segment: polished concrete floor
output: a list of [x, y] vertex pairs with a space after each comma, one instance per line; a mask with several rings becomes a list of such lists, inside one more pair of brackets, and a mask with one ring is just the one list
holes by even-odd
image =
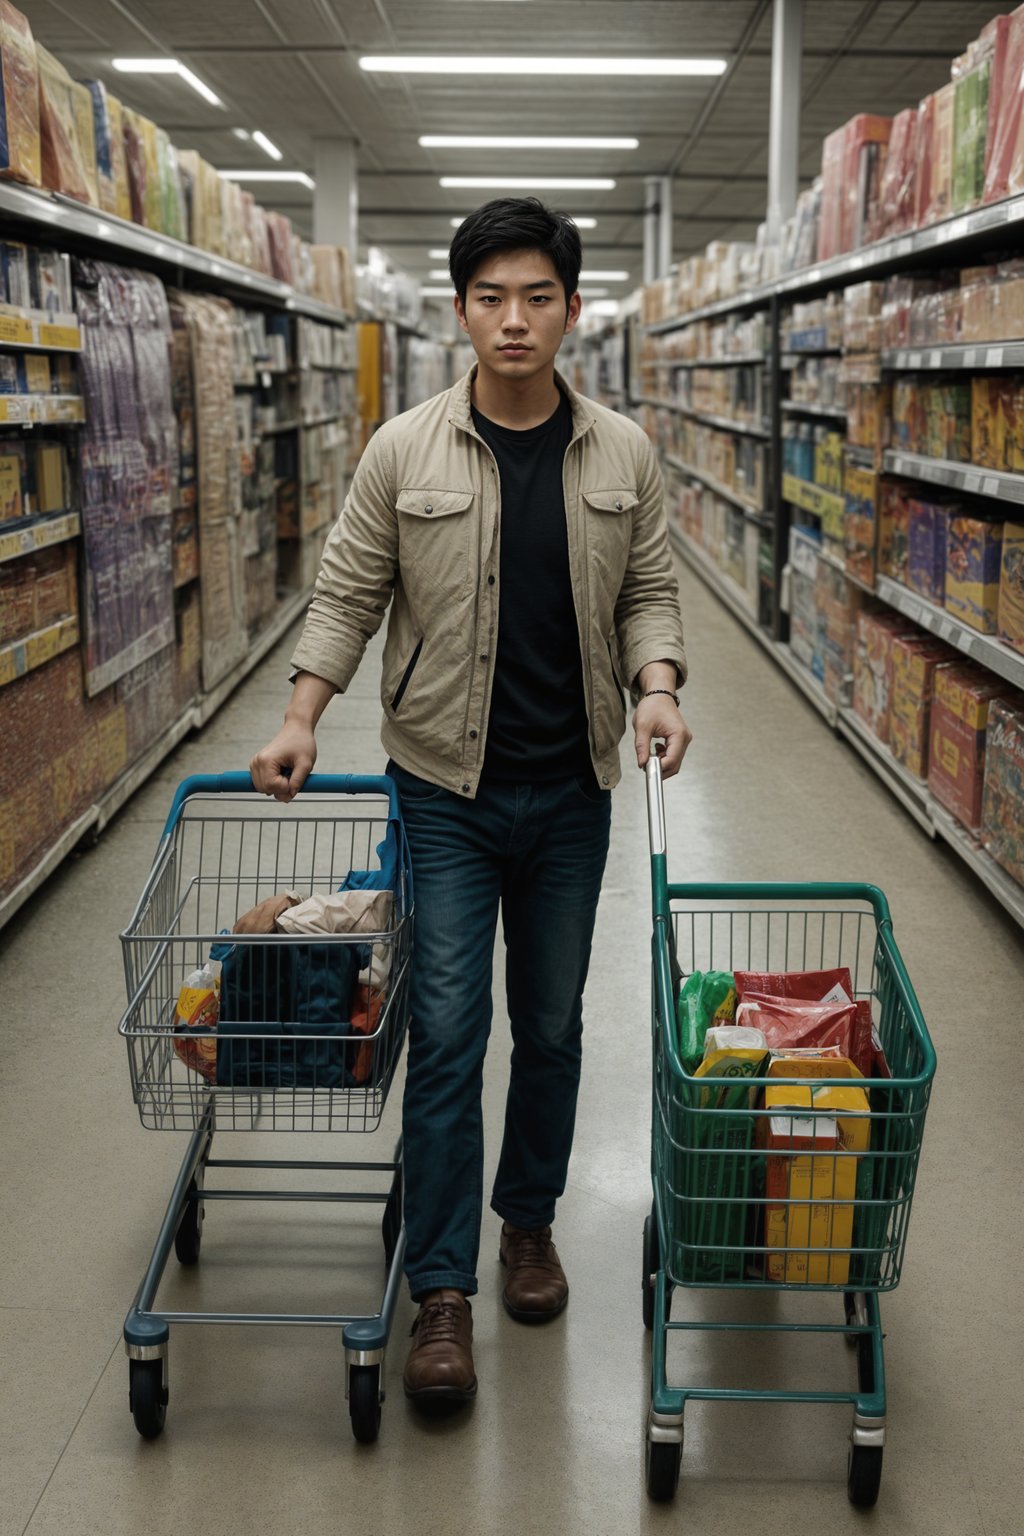
[[[573, 1287], [569, 1311], [544, 1329], [518, 1327], [501, 1311], [496, 1218], [486, 1213], [475, 1319], [480, 1398], [462, 1417], [424, 1423], [403, 1400], [400, 1376], [412, 1306], [403, 1295], [387, 1365], [388, 1397], [378, 1444], [360, 1448], [349, 1435], [337, 1336], [321, 1330], [179, 1328], [172, 1331], [167, 1431], [154, 1443], [140, 1441], [129, 1418], [121, 1323], [141, 1276], [183, 1147], [183, 1137], [143, 1132], [132, 1104], [118, 1021], [124, 995], [118, 937], [147, 873], [173, 785], [188, 772], [240, 767], [276, 727], [287, 696], [284, 644], [199, 737], [187, 741], [93, 847], [71, 858], [0, 937], [3, 1242], [0, 1260], [3, 1450], [0, 1478], [0, 1536], [118, 1536], [122, 1533], [470, 1533], [602, 1536], [676, 1528], [705, 1533], [872, 1530], [909, 1536], [1017, 1536], [1023, 1526], [1024, 1328], [1019, 1279], [1022, 935], [949, 851], [927, 839], [696, 580], [683, 576], [692, 679], [684, 699], [696, 739], [683, 776], [668, 788], [670, 869], [673, 879], [869, 878], [888, 892], [899, 939], [940, 1055], [901, 1287], [884, 1300], [890, 1416], [881, 1501], [872, 1515], [858, 1514], [845, 1500], [847, 1408], [691, 1406], [676, 1504], [649, 1505], [641, 1477], [650, 1349], [639, 1318], [640, 1229], [649, 1201], [648, 877], [643, 784], [634, 768], [616, 793], [612, 847], [586, 1004], [586, 1055], [577, 1142], [556, 1236]], [[359, 1207], [339, 1218], [327, 1206], [216, 1206], [208, 1214], [199, 1268], [168, 1271], [164, 1305], [312, 1310], [371, 1304], [382, 1271], [378, 1228]], [[671, 1377], [723, 1385], [848, 1384], [852, 1366], [840, 1340], [816, 1346], [778, 1334], [766, 1343], [705, 1342], [671, 1357]], [[367, 771], [380, 767], [374, 652], [348, 697], [333, 703], [320, 731], [321, 767]], [[394, 1093], [379, 1138], [223, 1137], [222, 1155], [381, 1156], [397, 1123]], [[789, 1318], [794, 1299], [737, 1293], [715, 1298], [689, 1292], [676, 1310], [691, 1315]], [[489, 1161], [496, 1157], [507, 1057], [507, 1024], [499, 1003], [486, 1083]]]

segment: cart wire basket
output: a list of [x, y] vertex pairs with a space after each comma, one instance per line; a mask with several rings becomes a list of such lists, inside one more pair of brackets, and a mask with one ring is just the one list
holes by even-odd
[[[668, 884], [661, 768], [652, 758], [647, 778], [653, 890], [652, 1044], [653, 1048], [652, 1209], [643, 1229], [643, 1322], [652, 1332], [652, 1394], [645, 1445], [648, 1494], [660, 1500], [673, 1498], [680, 1473], [685, 1405], [689, 1399], [848, 1402], [855, 1408], [846, 1480], [851, 1501], [860, 1507], [875, 1504], [880, 1484], [886, 1406], [879, 1296], [899, 1283], [936, 1056], [894, 936], [888, 905], [880, 889], [863, 884]], [[699, 971], [804, 972], [848, 968], [856, 1001], [871, 1007], [871, 1076], [831, 1076], [827, 1061], [791, 1062], [788, 1076], [692, 1076], [680, 1056], [676, 1004], [682, 978]], [[668, 1386], [666, 1358], [669, 1334], [713, 1331], [837, 1333], [857, 1352], [857, 1391], [744, 1390]], [[672, 1291], [676, 1288], [837, 1292], [844, 1323], [670, 1322]]]
[[[365, 1443], [378, 1437], [385, 1350], [396, 1305], [405, 1246], [401, 1141], [386, 1161], [213, 1158], [215, 1132], [372, 1132], [379, 1126], [407, 1033], [413, 913], [412, 876], [396, 790], [388, 777], [311, 775], [296, 800], [285, 806], [257, 794], [247, 772], [189, 777], [177, 789], [144, 891], [121, 938], [128, 1002], [118, 1030], [126, 1042], [133, 1099], [146, 1129], [188, 1131], [188, 1143], [148, 1267], [125, 1323], [131, 1410], [138, 1433], [151, 1440], [164, 1428], [168, 1398], [168, 1342], [171, 1323], [240, 1323], [336, 1327], [343, 1332], [347, 1393], [354, 1436]], [[173, 1312], [157, 1308], [157, 1294], [172, 1248], [182, 1266], [198, 1264], [207, 1205], [217, 1200], [379, 1202], [386, 1274], [383, 1298], [376, 1314]], [[210, 1186], [210, 1171], [252, 1169], [358, 1175], [358, 1188], [262, 1189]], [[337, 913], [340, 932], [280, 932], [254, 910], [287, 894], [290, 903], [318, 896]], [[213, 997], [192, 1016], [182, 999]]]

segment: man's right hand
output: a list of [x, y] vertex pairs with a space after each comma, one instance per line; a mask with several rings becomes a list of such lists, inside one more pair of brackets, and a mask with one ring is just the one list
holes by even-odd
[[316, 761], [317, 749], [314, 732], [307, 724], [287, 722], [270, 743], [254, 755], [250, 763], [250, 770], [255, 788], [260, 792], [272, 796], [279, 801], [287, 803], [294, 799], [309, 775]]

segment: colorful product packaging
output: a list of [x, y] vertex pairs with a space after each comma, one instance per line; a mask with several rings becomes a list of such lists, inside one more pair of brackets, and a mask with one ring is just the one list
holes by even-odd
[[1008, 523], [1003, 526], [1003, 535], [998, 612], [998, 638], [1024, 654], [1024, 525]]
[[32, 33], [26, 17], [6, 0], [0, 0], [0, 177], [37, 186], [41, 185], [41, 138], [38, 64]]
[[826, 261], [839, 254], [845, 249], [842, 243], [844, 194], [844, 157], [846, 129], [845, 125], [827, 136], [823, 142], [821, 176], [822, 183], [817, 254], [819, 261]]
[[915, 626], [894, 613], [861, 611], [857, 621], [857, 643], [854, 661], [853, 710], [880, 742], [888, 745], [889, 735], [893, 677], [893, 643], [898, 636], [917, 633]]
[[956, 82], [951, 81], [933, 94], [933, 108], [931, 152], [931, 170], [928, 207], [925, 211], [924, 223], [932, 223], [947, 217], [953, 210], [954, 129]]
[[917, 186], [918, 156], [918, 108], [911, 107], [897, 114], [893, 119], [887, 155], [881, 181], [878, 237], [892, 237], [914, 228]]
[[857, 249], [877, 238], [880, 226], [881, 188], [892, 125], [892, 118], [869, 114], [858, 114], [847, 123], [844, 136], [843, 159], [842, 251]]
[[39, 69], [42, 185], [95, 207], [99, 205], [92, 97], [87, 87], [73, 80], [64, 67], [40, 44], [36, 49]]
[[954, 516], [949, 519], [945, 603], [946, 608], [964, 623], [983, 633], [994, 634], [997, 629], [1003, 534], [1003, 525], [968, 516]]
[[907, 585], [909, 554], [909, 524], [912, 495], [908, 483], [882, 477], [879, 500], [879, 572], [902, 584]]
[[870, 587], [874, 586], [877, 542], [879, 478], [877, 473], [847, 462], [844, 474], [844, 545], [846, 570], [855, 578]]
[[947, 505], [914, 498], [910, 503], [908, 538], [908, 560], [906, 584], [929, 601], [941, 606], [944, 602], [948, 544], [948, 527], [951, 510]]
[[954, 108], [953, 211], [961, 211], [980, 203], [984, 190], [986, 151], [989, 114], [989, 98], [995, 46], [995, 32], [987, 29], [961, 57], [953, 61], [952, 74], [955, 87]]
[[1000, 200], [1014, 190], [1013, 182], [1020, 169], [1018, 145], [1021, 130], [1024, 99], [1024, 7], [1018, 7], [1010, 16], [998, 19], [1006, 22], [1003, 40], [998, 40], [989, 93], [989, 119], [986, 140], [984, 202]]
[[936, 668], [931, 716], [928, 779], [929, 790], [937, 801], [974, 833], [978, 832], [981, 819], [986, 733], [992, 699], [1007, 692], [1007, 685], [983, 670], [971, 665], [953, 664]]
[[995, 700], [991, 705], [987, 730], [982, 820], [982, 841], [985, 848], [1018, 883], [1024, 885], [1024, 697], [1017, 695], [1011, 698]]
[[893, 670], [889, 741], [892, 756], [923, 782], [927, 777], [929, 726], [934, 674], [937, 666], [955, 659], [955, 653], [941, 641], [927, 634], [899, 636], [893, 641], [892, 654]]

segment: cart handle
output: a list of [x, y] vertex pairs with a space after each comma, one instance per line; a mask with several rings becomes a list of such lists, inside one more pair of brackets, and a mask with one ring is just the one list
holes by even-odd
[[[185, 803], [189, 797], [200, 794], [258, 794], [249, 772], [236, 771], [213, 775], [192, 775], [182, 781], [175, 792], [163, 833], [165, 839], [170, 836], [180, 817]], [[389, 800], [389, 819], [400, 818], [398, 794], [393, 780], [386, 776], [342, 774], [310, 774], [302, 786], [302, 794], [381, 794]]]
[[[883, 891], [873, 884], [855, 882], [693, 882], [672, 886], [672, 894], [679, 899], [692, 900], [838, 900], [862, 900], [871, 905], [879, 928], [892, 925], [888, 901]], [[659, 759], [652, 754], [646, 766], [648, 821], [651, 856], [653, 915], [655, 919], [671, 920], [667, 871], [667, 844], [662, 773]]]

